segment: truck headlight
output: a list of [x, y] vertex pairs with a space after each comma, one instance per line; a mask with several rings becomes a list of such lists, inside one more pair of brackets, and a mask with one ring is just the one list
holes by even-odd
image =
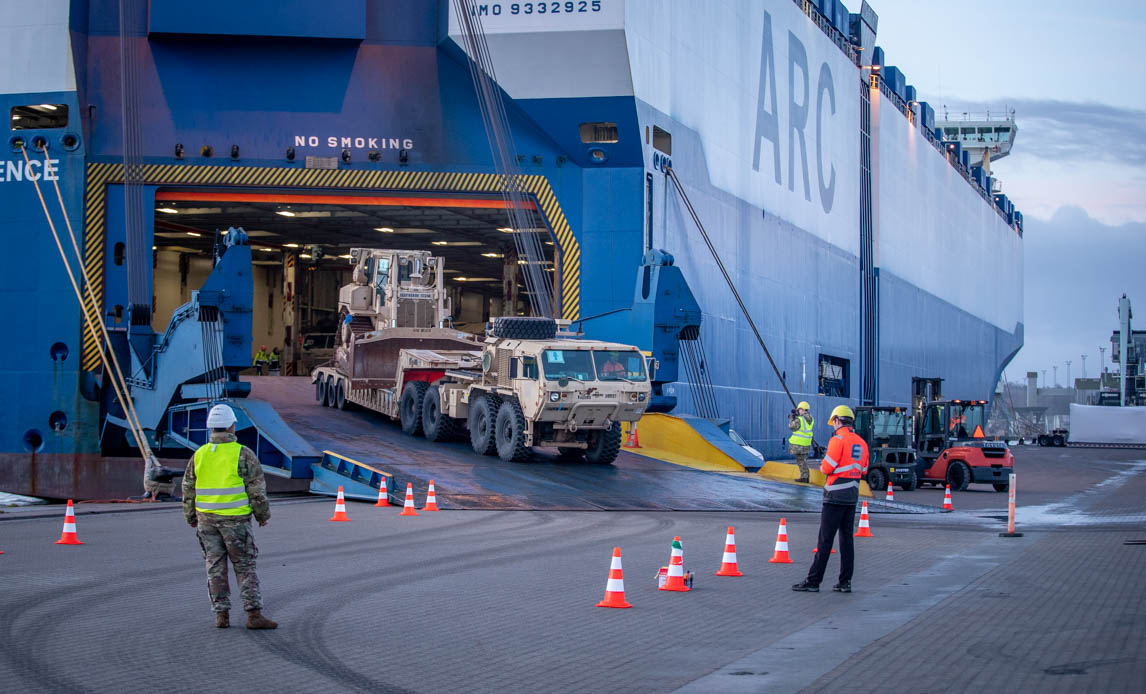
[[558, 402], [560, 398], [560, 393], [555, 391], [549, 394], [549, 398], [550, 402]]
[[646, 400], [648, 394], [644, 392], [640, 392], [642, 393], [639, 393], [638, 400], [642, 402]]

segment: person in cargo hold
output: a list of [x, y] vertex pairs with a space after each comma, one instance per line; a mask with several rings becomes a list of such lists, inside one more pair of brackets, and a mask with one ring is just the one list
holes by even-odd
[[792, 586], [792, 590], [800, 592], [818, 592], [832, 548], [835, 535], [839, 534], [840, 556], [841, 564], [839, 582], [833, 587], [833, 591], [850, 593], [854, 564], [853, 529], [856, 505], [858, 501], [860, 480], [868, 471], [869, 451], [866, 443], [853, 429], [855, 415], [848, 406], [838, 406], [832, 411], [829, 423], [835, 430], [821, 463], [821, 469], [826, 475], [817, 550], [807, 577], [803, 582]]
[[252, 515], [261, 527], [271, 519], [265, 481], [259, 461], [253, 451], [237, 442], [235, 431], [236, 415], [228, 405], [218, 403], [208, 413], [209, 441], [198, 449], [187, 465], [183, 483], [183, 510], [188, 524], [196, 529], [206, 564], [209, 594], [215, 616], [215, 627], [229, 627], [230, 594], [227, 565], [228, 558], [233, 565], [247, 619], [247, 629], [275, 629], [277, 623], [263, 616], [260, 587], [255, 568], [258, 551], [254, 541], [250, 520]]

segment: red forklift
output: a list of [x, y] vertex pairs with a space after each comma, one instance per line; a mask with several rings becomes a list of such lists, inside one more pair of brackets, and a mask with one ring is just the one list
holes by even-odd
[[941, 392], [942, 378], [925, 378], [913, 377], [912, 384], [913, 421], [918, 484], [949, 485], [953, 491], [963, 491], [971, 484], [991, 484], [996, 492], [1007, 492], [1009, 487], [1009, 476], [1013, 472], [1014, 458], [1005, 441], [987, 439], [985, 432], [987, 421], [987, 400], [943, 400]]

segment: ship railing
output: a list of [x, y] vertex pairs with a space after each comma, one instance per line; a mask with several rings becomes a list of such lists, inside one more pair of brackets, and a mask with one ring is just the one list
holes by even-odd
[[814, 4], [809, 0], [794, 0], [794, 4], [820, 28], [822, 32], [830, 38], [837, 46], [856, 66], [860, 66], [859, 50], [851, 43], [850, 38], [841, 32], [830, 19], [820, 13]]

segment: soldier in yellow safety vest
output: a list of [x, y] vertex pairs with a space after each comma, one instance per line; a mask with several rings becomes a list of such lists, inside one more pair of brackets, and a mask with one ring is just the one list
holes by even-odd
[[240, 589], [240, 595], [246, 612], [248, 629], [275, 629], [277, 624], [261, 614], [262, 603], [259, 582], [255, 569], [258, 550], [255, 544], [250, 520], [253, 515], [260, 527], [266, 525], [270, 518], [265, 479], [259, 462], [253, 451], [237, 442], [235, 434], [235, 413], [227, 404], [213, 406], [208, 415], [209, 441], [197, 450], [187, 466], [183, 481], [183, 509], [188, 524], [196, 530], [206, 563], [209, 593], [217, 627], [228, 628], [230, 606], [227, 562], [230, 557]]
[[266, 349], [265, 345], [262, 345], [253, 358], [253, 364], [256, 370], [256, 375], [263, 375], [263, 371], [267, 366], [270, 361], [270, 356]]
[[810, 406], [805, 400], [798, 404], [796, 409], [791, 412], [789, 418], [789, 429], [793, 432], [789, 439], [789, 453], [795, 456], [800, 472], [800, 476], [797, 482], [809, 483], [809, 470], [807, 460], [812, 450], [814, 418], [810, 415]]

